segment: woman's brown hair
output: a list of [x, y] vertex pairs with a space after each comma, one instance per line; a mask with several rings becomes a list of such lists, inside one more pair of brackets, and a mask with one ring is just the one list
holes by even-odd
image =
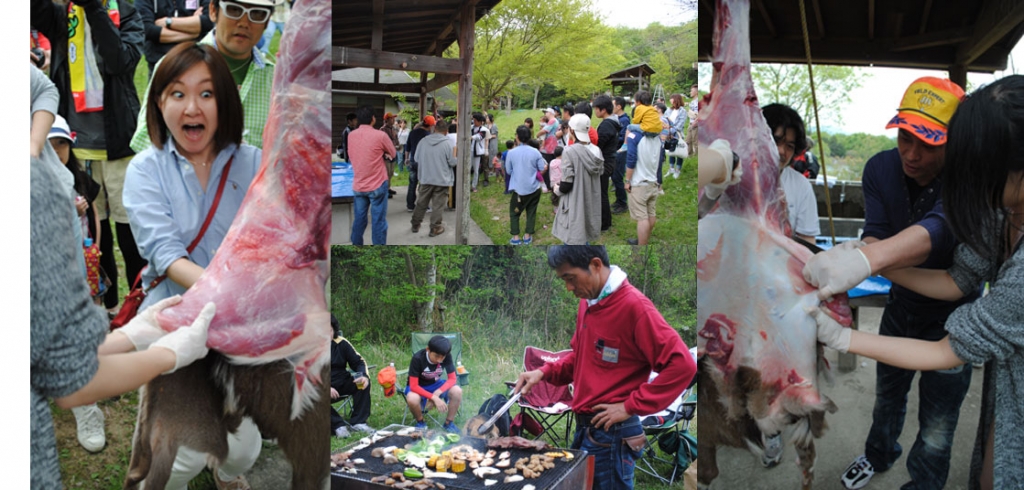
[[674, 94], [670, 96], [670, 101], [673, 109], [677, 109], [683, 106], [683, 99], [681, 94]]
[[146, 107], [147, 114], [146, 119], [150, 140], [156, 148], [163, 149], [163, 145], [170, 135], [159, 105], [163, 93], [167, 87], [198, 63], [205, 63], [210, 72], [218, 114], [218, 125], [213, 141], [217, 153], [231, 143], [240, 144], [243, 130], [243, 110], [239, 93], [229, 68], [220, 53], [212, 45], [201, 45], [194, 42], [185, 42], [176, 46], [162, 58], [153, 74]]

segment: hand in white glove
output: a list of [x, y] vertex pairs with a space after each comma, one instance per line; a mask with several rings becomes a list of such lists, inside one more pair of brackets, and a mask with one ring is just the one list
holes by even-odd
[[844, 353], [848, 352], [852, 333], [852, 329], [844, 327], [834, 320], [821, 306], [817, 307], [806, 307], [805, 312], [814, 319], [817, 325], [817, 340], [829, 347]]
[[560, 190], [560, 186], [556, 185], [552, 187], [552, 191], [555, 195], [560, 197], [564, 195]]
[[826, 300], [834, 295], [847, 291], [869, 277], [872, 272], [871, 266], [866, 256], [859, 249], [836, 247], [824, 252], [814, 255], [806, 264], [802, 271], [804, 279], [812, 285], [818, 288], [818, 299]]
[[176, 295], [160, 301], [144, 310], [140, 313], [128, 323], [116, 331], [125, 335], [138, 351], [146, 350], [152, 343], [169, 333], [159, 326], [156, 317], [163, 309], [176, 305], [181, 302], [181, 295]]
[[215, 314], [216, 310], [214, 303], [207, 303], [190, 327], [183, 327], [163, 337], [152, 344], [151, 348], [161, 347], [172, 351], [175, 355], [175, 366], [164, 374], [172, 373], [206, 356], [209, 350], [206, 345], [209, 326]]
[[740, 182], [742, 177], [742, 165], [734, 165], [734, 154], [728, 141], [724, 139], [717, 139], [708, 148], [713, 151], [717, 152], [722, 159], [726, 172], [729, 177], [722, 183], [712, 183], [705, 186], [705, 195], [710, 199], [714, 200], [718, 199], [727, 188]]

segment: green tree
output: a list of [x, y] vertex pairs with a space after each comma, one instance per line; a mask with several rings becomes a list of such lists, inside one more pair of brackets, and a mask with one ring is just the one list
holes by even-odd
[[[601, 22], [590, 0], [567, 0], [557, 3], [544, 0], [504, 0], [490, 14], [476, 24], [473, 83], [475, 103], [487, 111], [500, 97], [509, 95], [523, 84], [538, 88], [546, 83], [566, 90], [569, 95], [579, 95], [593, 90], [617, 57], [608, 46], [604, 33], [608, 30]], [[450, 56], [454, 56], [458, 45], [452, 45]]]
[[[809, 78], [806, 65], [785, 64], [753, 64], [752, 69], [752, 77], [762, 106], [771, 103], [780, 103], [790, 106], [800, 114], [809, 130], [813, 127], [815, 122]], [[850, 92], [860, 86], [869, 74], [855, 67], [845, 66], [815, 65], [813, 69], [818, 111], [822, 126], [832, 123], [839, 125], [842, 121], [842, 109], [851, 101]]]

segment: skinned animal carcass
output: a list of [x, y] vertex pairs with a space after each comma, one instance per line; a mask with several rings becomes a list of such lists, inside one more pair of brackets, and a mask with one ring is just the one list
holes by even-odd
[[[716, 209], [698, 222], [698, 348], [702, 357], [700, 375], [701, 395], [699, 413], [716, 415], [719, 421], [699, 424], [698, 442], [703, 462], [698, 467], [698, 481], [706, 487], [719, 474], [714, 457], [717, 444], [760, 449], [760, 433], [775, 434], [791, 427], [804, 475], [804, 489], [813, 481], [814, 439], [825, 432], [824, 412], [835, 412], [836, 406], [818, 390], [819, 367], [826, 367], [816, 337], [816, 325], [805, 309], [819, 306], [815, 288], [804, 281], [801, 270], [813, 252], [792, 240], [783, 193], [779, 187], [778, 151], [759, 107], [750, 74], [749, 26], [749, 0], [718, 0], [714, 39], [714, 66], [716, 82], [699, 112], [699, 142], [705, 146], [720, 138], [728, 140], [743, 166], [743, 181], [725, 191]], [[832, 317], [847, 327], [852, 322], [846, 295], [839, 295], [824, 304]]]
[[274, 76], [270, 114], [265, 131], [261, 166], [229, 231], [205, 272], [176, 306], [162, 311], [157, 320], [168, 331], [191, 323], [208, 301], [218, 305], [208, 336], [209, 357], [172, 374], [154, 379], [142, 391], [131, 462], [124, 486], [131, 489], [144, 479], [147, 488], [163, 488], [180, 444], [208, 454], [216, 465], [227, 453], [226, 436], [237, 428], [242, 416], [251, 416], [264, 438], [275, 438], [292, 466], [292, 488], [323, 488], [329, 475], [329, 413], [327, 409], [331, 330], [325, 292], [330, 230], [330, 35], [331, 3], [317, 0], [297, 0], [281, 41]]

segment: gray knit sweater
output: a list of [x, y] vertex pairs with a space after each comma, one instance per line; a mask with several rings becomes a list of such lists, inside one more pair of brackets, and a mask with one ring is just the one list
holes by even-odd
[[109, 325], [105, 313], [91, 302], [88, 286], [76, 262], [82, 251], [81, 244], [75, 242], [71, 229], [78, 224], [73, 206], [61, 184], [55, 168], [34, 158], [31, 163], [30, 297], [31, 301], [30, 379], [31, 389], [31, 489], [61, 489], [61, 481], [55, 437], [48, 399], [69, 395], [88, 383], [98, 369], [97, 349]]
[[973, 363], [986, 362], [981, 419], [971, 467], [971, 489], [976, 489], [982, 462], [982, 450], [985, 446], [988, 429], [994, 420], [994, 489], [1024, 488], [1024, 466], [1020, 463], [1024, 450], [1024, 349], [1024, 247], [1018, 248], [1013, 255], [997, 269], [994, 259], [983, 258], [963, 244], [956, 249], [954, 266], [948, 271], [960, 289], [967, 295], [985, 281], [990, 283], [990, 294], [957, 309], [949, 317], [945, 326], [950, 335], [950, 343], [955, 354], [964, 361]]

